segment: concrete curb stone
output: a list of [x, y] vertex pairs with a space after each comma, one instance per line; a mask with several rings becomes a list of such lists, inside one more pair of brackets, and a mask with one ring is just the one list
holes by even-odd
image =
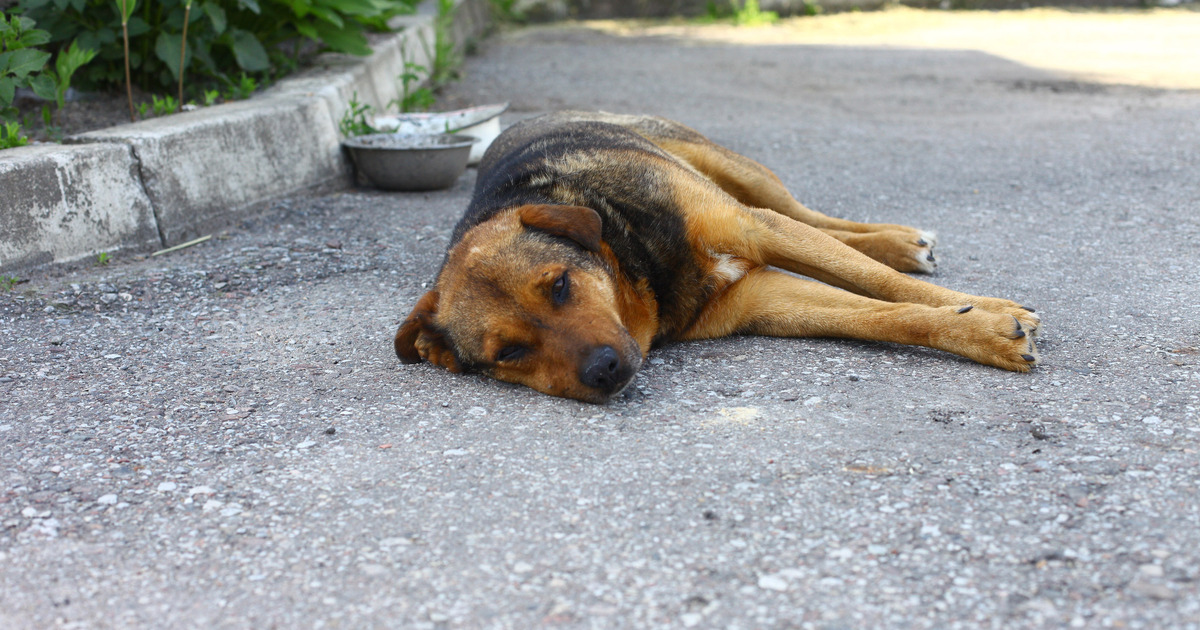
[[151, 203], [141, 183], [138, 161], [128, 145], [91, 144], [70, 146], [42, 145], [6, 150], [0, 160], [0, 271], [75, 259], [100, 251], [117, 248], [143, 249], [157, 246], [161, 242]]
[[[401, 95], [398, 78], [406, 61], [431, 68], [429, 53], [434, 41], [433, 16], [426, 10], [392, 23], [404, 29], [373, 46], [375, 53], [364, 59], [332, 54], [321, 57], [316, 68], [284, 80], [253, 99], [81, 134], [60, 145], [37, 145], [0, 152], [0, 272], [44, 264], [72, 262], [104, 252], [149, 250], [179, 244], [230, 224], [272, 200], [311, 189], [333, 189], [351, 186], [352, 167], [341, 149], [338, 125], [351, 97], [379, 108]], [[489, 21], [487, 0], [461, 0], [453, 35], [458, 46], [486, 31]]]

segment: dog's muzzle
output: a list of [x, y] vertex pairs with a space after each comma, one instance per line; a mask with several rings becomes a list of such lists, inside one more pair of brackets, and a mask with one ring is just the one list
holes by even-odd
[[636, 371], [638, 366], [622, 359], [620, 355], [613, 347], [606, 345], [595, 348], [580, 364], [578, 376], [580, 382], [587, 387], [597, 390], [606, 397], [613, 395], [620, 391], [629, 383]]

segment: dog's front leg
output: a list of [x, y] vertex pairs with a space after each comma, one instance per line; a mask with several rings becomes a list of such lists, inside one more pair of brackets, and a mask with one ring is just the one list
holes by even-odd
[[1028, 371], [1038, 360], [1038, 352], [1026, 328], [1012, 316], [969, 306], [935, 306], [877, 300], [765, 268], [758, 268], [750, 271], [709, 303], [699, 318], [682, 337], [686, 339], [716, 338], [732, 334], [753, 334], [784, 337], [837, 337], [925, 346], [955, 353], [980, 363], [1014, 371]]

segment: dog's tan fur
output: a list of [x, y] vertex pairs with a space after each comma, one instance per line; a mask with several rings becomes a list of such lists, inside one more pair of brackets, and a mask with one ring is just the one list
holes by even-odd
[[[933, 234], [900, 225], [854, 223], [812, 211], [795, 200], [771, 171], [677, 123], [650, 117], [565, 113], [527, 123], [500, 138], [485, 158], [474, 203], [456, 232], [435, 289], [424, 296], [396, 334], [396, 352], [405, 361], [427, 360], [455, 371], [468, 367], [551, 394], [600, 403], [625, 386], [653, 345], [678, 340], [749, 334], [794, 337], [841, 337], [929, 346], [1008, 370], [1026, 371], [1039, 360], [1033, 340], [1040, 320], [1031, 310], [1008, 300], [963, 294], [901, 274], [933, 270]], [[524, 181], [520, 195], [503, 188]], [[781, 270], [812, 277], [820, 283], [798, 278]]]

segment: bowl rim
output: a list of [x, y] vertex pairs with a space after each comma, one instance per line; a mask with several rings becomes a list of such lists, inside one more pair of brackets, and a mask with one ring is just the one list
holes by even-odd
[[[366, 134], [342, 140], [342, 145], [349, 148], [360, 149], [389, 151], [446, 150], [468, 147], [481, 140], [476, 137], [463, 134], [448, 134], [444, 133], [434, 134], [428, 134], [410, 133], [402, 134], [391, 132]], [[407, 147], [370, 145], [364, 141], [379, 137], [397, 137], [420, 138], [434, 137], [448, 139], [446, 143], [423, 146]]]

